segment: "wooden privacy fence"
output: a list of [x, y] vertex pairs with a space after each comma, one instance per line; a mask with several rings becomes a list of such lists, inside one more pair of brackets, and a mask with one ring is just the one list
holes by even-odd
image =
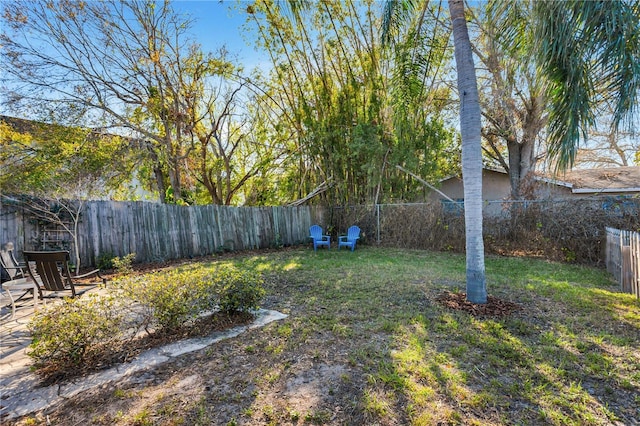
[[[314, 223], [324, 223], [324, 209], [312, 206], [284, 207], [236, 207], [212, 205], [198, 206], [182, 206], [143, 202], [89, 201], [83, 206], [77, 234], [80, 257], [82, 266], [97, 265], [102, 257], [121, 256], [136, 252], [136, 262], [151, 262], [207, 255], [229, 250], [243, 250], [300, 244], [308, 241], [309, 227]], [[18, 206], [5, 205], [1, 206], [0, 229], [0, 244], [10, 241], [15, 242], [17, 255], [26, 249], [36, 250], [62, 248], [75, 249], [68, 241], [61, 241], [57, 247], [51, 243], [53, 237], [60, 237], [52, 230], [42, 231], [42, 226]], [[66, 239], [70, 238], [67, 232], [60, 232]]]
[[[307, 242], [309, 226], [317, 222], [334, 238], [346, 232], [350, 225], [358, 225], [362, 230], [360, 243], [405, 248], [465, 252], [464, 215], [456, 203], [378, 204], [372, 205], [323, 207], [315, 206], [276, 207], [181, 206], [144, 202], [89, 201], [84, 203], [78, 231], [81, 266], [99, 266], [111, 256], [123, 256], [135, 252], [137, 262], [150, 262], [207, 255], [222, 251], [287, 246]], [[640, 227], [640, 200], [625, 199], [618, 209], [605, 208], [603, 200], [555, 200], [532, 202], [515, 209], [507, 203], [487, 203], [484, 212], [485, 251], [502, 255], [510, 251], [541, 254], [550, 259], [576, 261], [584, 264], [602, 265], [605, 260], [605, 226], [618, 229], [636, 229]], [[36, 250], [75, 249], [68, 232], [29, 213], [27, 199], [0, 195], [0, 244], [13, 240], [19, 257], [24, 249]], [[635, 268], [635, 284], [637, 289], [638, 255], [625, 240], [618, 250], [637, 257], [628, 259]], [[621, 282], [628, 291], [633, 274], [628, 267], [625, 271], [627, 281]], [[623, 272], [622, 253], [617, 261], [619, 275]], [[53, 200], [48, 208], [61, 211]]]
[[640, 299], [640, 233], [615, 229], [606, 227], [606, 263], [607, 271], [613, 274], [616, 279], [620, 284], [622, 291], [633, 294]]

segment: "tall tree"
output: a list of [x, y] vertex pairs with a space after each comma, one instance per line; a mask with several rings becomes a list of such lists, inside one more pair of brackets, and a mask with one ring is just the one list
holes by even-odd
[[100, 123], [123, 128], [140, 142], [136, 147], [147, 151], [160, 197], [164, 201], [167, 185], [171, 186], [177, 199], [181, 198], [184, 163], [189, 147], [184, 145], [183, 137], [188, 128], [183, 119], [188, 115], [184, 108], [186, 96], [190, 96], [188, 77], [182, 73], [181, 63], [197, 51], [187, 43], [186, 34], [190, 22], [172, 11], [169, 2], [159, 3], [140, 0], [128, 2], [89, 2], [72, 0], [56, 2], [18, 1], [3, 3], [3, 19], [6, 24], [1, 38], [5, 52], [1, 59], [8, 81], [7, 103], [15, 112], [21, 109], [47, 111], [63, 105], [78, 105], [87, 112], [82, 118], [88, 126], [91, 119], [100, 118]]
[[95, 118], [100, 125], [116, 127], [131, 140], [131, 149], [144, 154], [145, 162], [138, 168], [138, 178], [155, 189], [161, 201], [178, 203], [200, 201], [228, 204], [239, 201], [238, 191], [259, 171], [269, 166], [272, 153], [247, 138], [248, 123], [257, 118], [248, 116], [250, 108], [242, 108], [238, 100], [244, 88], [231, 77], [241, 72], [228, 60], [224, 48], [216, 53], [206, 53], [188, 37], [193, 18], [175, 12], [170, 1], [148, 0], [89, 2], [79, 0], [40, 2], [18, 0], [5, 4], [3, 19], [7, 24], [2, 35], [3, 46], [8, 53], [1, 58], [10, 80], [7, 104], [16, 112], [19, 106], [47, 111], [63, 105], [75, 105], [87, 112], [82, 118], [86, 125]]
[[596, 121], [595, 115], [603, 100], [609, 102], [613, 107], [611, 127], [616, 132], [622, 124], [630, 124], [639, 118], [637, 114], [640, 92], [640, 0], [612, 1], [596, 1], [572, 0], [561, 2], [543, 0], [533, 2], [535, 21], [533, 25], [535, 42], [531, 47], [537, 58], [538, 66], [547, 82], [547, 97], [549, 101], [548, 155], [553, 161], [558, 171], [573, 166], [580, 143], [584, 141]]
[[[634, 118], [640, 92], [640, 1], [618, 1], [614, 2], [573, 0], [564, 2], [541, 0], [533, 3], [533, 42], [523, 47], [535, 55], [540, 72], [547, 82], [545, 95], [549, 102], [549, 125], [548, 156], [560, 171], [573, 165], [581, 137], [594, 122], [594, 115], [599, 100], [606, 99], [614, 105], [613, 128], [617, 128], [624, 118]], [[461, 130], [464, 147], [473, 144], [475, 148], [463, 155], [463, 175], [465, 190], [465, 209], [476, 208], [475, 203], [479, 201], [479, 191], [472, 190], [478, 182], [475, 152], [480, 149], [480, 112], [473, 98], [477, 92], [471, 47], [469, 43], [463, 0], [448, 0], [454, 34], [460, 100]], [[467, 251], [467, 266], [468, 294], [470, 301], [482, 300], [487, 295], [484, 286], [484, 267], [480, 271], [475, 258], [480, 257], [484, 266], [484, 253]], [[424, 7], [410, 0], [387, 3], [386, 29]], [[479, 247], [477, 229], [466, 223], [467, 248]], [[472, 213], [465, 213], [465, 221], [482, 219]], [[398, 9], [406, 11], [405, 15], [394, 13]]]
[[[158, 116], [162, 113], [167, 95], [160, 68], [161, 58], [167, 50], [158, 37], [168, 30], [169, 18], [164, 10], [147, 9], [147, 3], [139, 2], [129, 3], [130, 7], [114, 2], [43, 2], [17, 1], [4, 4], [3, 17], [6, 24], [1, 38], [7, 54], [3, 56], [3, 66], [10, 80], [8, 104], [14, 111], [38, 109], [44, 111], [63, 105], [76, 104], [91, 112], [83, 118], [88, 119], [96, 113], [106, 117], [106, 121], [138, 132], [153, 161], [160, 195], [164, 196], [165, 175], [170, 163], [176, 163], [175, 148], [171, 128], [157, 129], [138, 116], [131, 120], [126, 111], [146, 109]], [[178, 184], [177, 178], [172, 178], [173, 184]]]
[[527, 48], [531, 43], [532, 32], [528, 29], [531, 19], [531, 4], [527, 2], [506, 2], [497, 0], [488, 2], [485, 9], [484, 2], [477, 8], [470, 9], [470, 14], [476, 35], [473, 46], [475, 57], [483, 64], [478, 70], [479, 87], [481, 94], [483, 150], [485, 155], [493, 165], [503, 168], [509, 175], [511, 187], [511, 198], [515, 200], [533, 196], [532, 192], [527, 190], [540, 155], [538, 151], [542, 131], [545, 127], [547, 120], [545, 105], [544, 80], [539, 78], [536, 72], [535, 63], [530, 52]]
[[[59, 197], [71, 198], [75, 196], [86, 198], [93, 196], [106, 196], [124, 181], [130, 178], [136, 158], [129, 155], [128, 143], [125, 139], [118, 136], [103, 134], [90, 129], [47, 124], [39, 122], [6, 117], [0, 119], [0, 192], [14, 194], [25, 194], [44, 197], [47, 192], [55, 193]], [[113, 167], [113, 158], [119, 158], [119, 167]]]
[[[624, 117], [633, 119], [638, 91], [637, 71], [639, 18], [637, 1], [579, 1], [549, 2], [543, 1], [507, 2], [496, 0], [487, 3], [486, 15], [480, 10], [474, 21], [478, 26], [478, 37], [474, 52], [485, 66], [480, 75], [488, 76], [490, 90], [483, 99], [484, 141], [488, 148], [486, 152], [510, 173], [513, 199], [522, 197], [520, 185], [548, 148], [548, 161], [560, 170], [572, 166], [578, 151], [588, 153], [593, 145], [588, 139], [594, 136], [596, 124], [601, 129], [610, 123], [608, 145], [618, 158], [621, 150], [612, 143], [621, 135], [620, 120]], [[544, 142], [541, 137], [547, 133], [551, 136]], [[542, 141], [542, 146], [536, 149], [537, 141]]]
[[462, 163], [464, 194], [465, 229], [466, 243], [466, 281], [467, 299], [473, 303], [486, 303], [487, 297], [484, 257], [482, 202], [482, 163], [481, 140], [481, 114], [477, 84], [471, 44], [468, 33], [464, 4], [464, 0], [449, 0], [449, 6], [454, 38], [456, 66], [458, 79], [458, 91], [460, 98], [460, 126], [462, 141]]
[[[192, 120], [194, 124], [192, 131], [198, 147], [194, 152], [192, 157], [197, 166], [192, 171], [197, 181], [203, 185], [214, 204], [230, 205], [235, 202], [258, 203], [258, 198], [249, 200], [240, 196], [241, 192], [248, 187], [251, 180], [258, 175], [265, 176], [286, 152], [286, 144], [275, 136], [262, 112], [263, 105], [248, 93], [243, 92], [244, 84], [232, 83], [221, 81], [218, 86], [218, 90], [206, 90], [205, 102], [193, 108], [195, 115]], [[268, 191], [268, 185], [261, 188]]]
[[387, 44], [392, 44], [390, 59], [391, 78], [388, 84], [392, 131], [397, 141], [397, 148], [390, 154], [390, 163], [400, 165], [413, 171], [420, 176], [433, 179], [443, 175], [449, 175], [459, 172], [459, 144], [451, 144], [453, 130], [447, 127], [447, 114], [452, 103], [450, 86], [443, 81], [442, 76], [453, 71], [453, 50], [449, 40], [451, 36], [451, 28], [440, 24], [447, 11], [435, 2], [429, 2], [422, 11], [408, 24], [407, 29], [386, 33], [383, 41]]
[[[459, 113], [462, 142], [462, 166], [464, 193], [466, 249], [466, 279], [467, 299], [474, 303], [486, 303], [487, 298], [482, 228], [482, 162], [481, 139], [481, 114], [474, 61], [471, 43], [469, 37], [465, 12], [464, 0], [449, 0], [448, 4], [453, 32], [455, 57], [460, 103]], [[403, 22], [415, 15], [422, 16], [429, 2], [416, 2], [409, 0], [402, 2], [390, 1], [386, 3], [383, 24], [383, 39], [390, 33], [397, 33]]]
[[[260, 46], [268, 51], [274, 64], [271, 87], [287, 112], [284, 123], [295, 132], [297, 146], [293, 153], [298, 159], [300, 197], [304, 196], [324, 182], [331, 181], [331, 189], [323, 194], [325, 203], [340, 204], [376, 202], [382, 193], [394, 191], [394, 196], [406, 199], [416, 196], [416, 185], [386, 163], [408, 165], [412, 170], [433, 176], [442, 171], [433, 165], [446, 162], [442, 153], [453, 145], [452, 133], [446, 129], [436, 112], [443, 102], [429, 90], [400, 99], [398, 87], [415, 76], [405, 75], [406, 79], [392, 79], [393, 69], [392, 60], [382, 48], [377, 34], [378, 20], [375, 1], [331, 1], [305, 2], [291, 1], [279, 2], [259, 0], [247, 8], [251, 18], [250, 23], [258, 28]], [[431, 58], [423, 57], [433, 71], [445, 60], [445, 54], [441, 52]], [[394, 131], [394, 121], [415, 124], [415, 126], [405, 125], [400, 133]], [[440, 83], [441, 97], [448, 97], [448, 92]], [[427, 49], [413, 49], [422, 53]], [[425, 102], [429, 96], [433, 102]]]
[[621, 129], [617, 131], [610, 126], [613, 114], [613, 110], [610, 104], [606, 102], [601, 106], [598, 116], [597, 127], [589, 131], [588, 140], [579, 150], [576, 157], [576, 165], [582, 167], [587, 167], [591, 168], [600, 167], [608, 167], [629, 166], [633, 165], [634, 159], [634, 154], [640, 150], [640, 139], [637, 138], [638, 132], [634, 129]]
[[[69, 235], [71, 244], [67, 248], [71, 251], [77, 269], [81, 267], [78, 228], [86, 199], [107, 196], [125, 180], [129, 178], [134, 160], [129, 157], [126, 141], [117, 136], [101, 134], [87, 129], [67, 127], [5, 117], [0, 120], [0, 195], [2, 202], [17, 204], [38, 223], [50, 224]], [[119, 158], [119, 167], [113, 167], [113, 158]]]

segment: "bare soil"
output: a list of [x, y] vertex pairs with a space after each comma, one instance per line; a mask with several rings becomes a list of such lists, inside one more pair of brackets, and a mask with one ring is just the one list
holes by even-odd
[[453, 293], [446, 291], [437, 297], [437, 301], [444, 306], [450, 309], [463, 311], [478, 317], [503, 317], [508, 315], [521, 309], [521, 306], [512, 302], [503, 300], [494, 296], [488, 295], [486, 304], [474, 304], [466, 299], [466, 293], [462, 292]]
[[[349, 348], [328, 336], [312, 336], [294, 353], [281, 350], [280, 336], [264, 333], [259, 329], [254, 329], [212, 347], [188, 354], [155, 368], [121, 381], [87, 391], [66, 403], [1, 426], [18, 425], [189, 425], [346, 424], [368, 424], [357, 404], [365, 384], [365, 376], [348, 360]], [[204, 322], [195, 327], [172, 336], [158, 336], [142, 339], [133, 346], [117, 351], [119, 356], [108, 356], [96, 361], [101, 369], [133, 357], [142, 350], [188, 337], [192, 337], [250, 322], [251, 318], [245, 314], [228, 317], [223, 321]], [[94, 369], [88, 368], [78, 374], [67, 372], [61, 375], [47, 377], [46, 383], [83, 379], [77, 376], [91, 373]], [[268, 309], [279, 309], [278, 296], [272, 296], [261, 306]], [[261, 388], [266, 382], [271, 389], [266, 394]], [[277, 283], [282, 289], [288, 283]], [[288, 380], [279, 380], [285, 374]], [[156, 268], [146, 267], [145, 272]]]

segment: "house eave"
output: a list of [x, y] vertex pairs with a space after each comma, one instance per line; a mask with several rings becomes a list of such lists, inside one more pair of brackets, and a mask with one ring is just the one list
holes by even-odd
[[640, 187], [635, 187], [633, 188], [575, 188], [572, 189], [572, 193], [613, 193], [640, 193]]
[[559, 186], [566, 187], [572, 189], [574, 185], [568, 182], [548, 178], [544, 177], [539, 177], [539, 176], [535, 178], [535, 179], [542, 182]]

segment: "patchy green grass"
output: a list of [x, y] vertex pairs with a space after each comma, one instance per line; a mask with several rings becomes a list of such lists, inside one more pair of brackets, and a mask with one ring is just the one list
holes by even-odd
[[[487, 257], [486, 262], [487, 284], [491, 296], [519, 304], [522, 309], [506, 317], [477, 317], [441, 306], [435, 298], [445, 291], [465, 291], [465, 256], [421, 251], [360, 247], [353, 252], [300, 249], [234, 256], [217, 261], [264, 274], [267, 291], [265, 307], [289, 314], [288, 318], [236, 338], [173, 366], [167, 377], [195, 374], [205, 385], [192, 388], [200, 402], [181, 411], [165, 396], [164, 408], [143, 395], [163, 387], [165, 395], [173, 394], [167, 385], [157, 383], [140, 393], [122, 390], [99, 396], [106, 400], [128, 401], [137, 411], [136, 424], [145, 424], [150, 418], [168, 425], [178, 419], [190, 425], [212, 418], [214, 424], [344, 424], [579, 425], [631, 424], [640, 417], [640, 303], [633, 296], [621, 293], [603, 270], [531, 259]], [[95, 401], [88, 400], [86, 410], [97, 417]], [[100, 415], [116, 424], [124, 424], [115, 416]], [[63, 417], [64, 407], [52, 415]], [[76, 419], [83, 411], [74, 406]]]
[[299, 316], [288, 319], [289, 327], [301, 341], [288, 344], [303, 344], [306, 336], [325, 333], [329, 339], [350, 341], [349, 360], [363, 370], [367, 380], [360, 399], [362, 408], [371, 420], [400, 419], [417, 424], [444, 422], [467, 424], [505, 423], [606, 424], [616, 421], [627, 423], [640, 415], [640, 406], [633, 395], [640, 391], [640, 304], [632, 296], [619, 293], [606, 272], [597, 269], [522, 258], [486, 258], [488, 290], [491, 295], [520, 304], [523, 310], [506, 318], [475, 318], [465, 313], [448, 310], [434, 302], [434, 297], [444, 290], [464, 290], [465, 260], [463, 256], [440, 253], [368, 248], [354, 252], [291, 252], [242, 260], [247, 267], [258, 268], [272, 274], [274, 286], [283, 282], [299, 290], [287, 292], [292, 304], [303, 306]]

